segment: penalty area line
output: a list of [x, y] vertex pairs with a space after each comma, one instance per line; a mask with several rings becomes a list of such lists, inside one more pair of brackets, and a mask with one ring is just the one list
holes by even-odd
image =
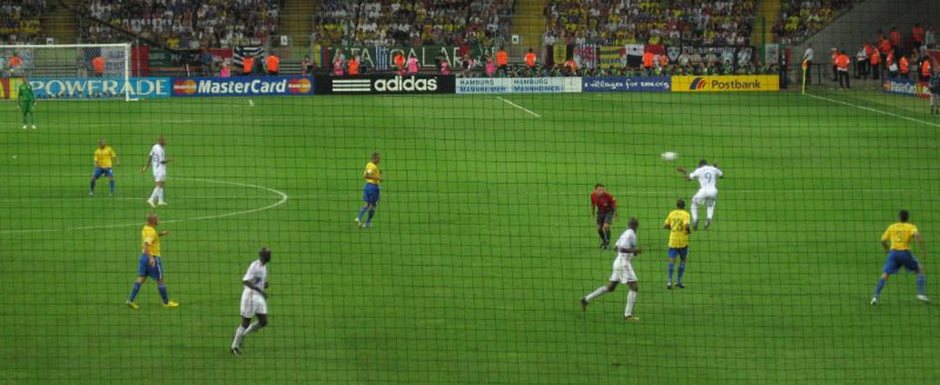
[[875, 108], [867, 107], [847, 102], [837, 100], [826, 97], [806, 93], [805, 95], [816, 99], [859, 109], [880, 114], [914, 122], [940, 128], [940, 124], [922, 120], [881, 110]]
[[533, 116], [539, 118], [543, 117], [542, 116], [528, 109], [501, 97], [496, 96], [496, 98], [504, 102]]

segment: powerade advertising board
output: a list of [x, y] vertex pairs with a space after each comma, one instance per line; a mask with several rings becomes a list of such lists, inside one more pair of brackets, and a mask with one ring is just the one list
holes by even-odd
[[34, 90], [35, 96], [40, 99], [84, 99], [107, 98], [123, 98], [126, 92], [141, 99], [170, 97], [170, 78], [143, 78], [131, 77], [129, 84], [122, 78], [38, 78], [28, 78]]
[[583, 92], [669, 92], [671, 88], [671, 81], [670, 77], [587, 77], [583, 79]]
[[297, 96], [314, 95], [314, 80], [310, 77], [294, 76], [272, 76], [268, 77], [214, 77], [176, 78], [172, 79], [172, 97], [205, 97], [228, 96], [255, 96], [270, 95]]
[[373, 75], [336, 77], [326, 76], [317, 76], [316, 89], [317, 94], [453, 94], [455, 87], [455, 78], [451, 75], [427, 75], [423, 74], [409, 75], [377, 74]]

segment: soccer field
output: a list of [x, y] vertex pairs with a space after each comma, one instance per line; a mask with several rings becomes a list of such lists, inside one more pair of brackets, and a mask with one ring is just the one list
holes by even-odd
[[[939, 378], [940, 312], [915, 300], [914, 274], [892, 276], [877, 308], [868, 304], [884, 260], [878, 238], [900, 209], [908, 209], [930, 246], [940, 238], [940, 134], [940, 120], [925, 113], [920, 100], [869, 93], [828, 93], [818, 99], [791, 93], [699, 94], [634, 93], [553, 95], [264, 97], [206, 98], [123, 101], [41, 102], [36, 109], [39, 130], [19, 130], [20, 116], [13, 103], [0, 103], [0, 320], [0, 384], [233, 384], [927, 384]], [[675, 166], [692, 167], [702, 158], [719, 163], [724, 172], [714, 227], [692, 235], [685, 290], [665, 290], [667, 232], [660, 225], [678, 197], [689, 200], [699, 186], [676, 173]], [[614, 238], [625, 229], [628, 216], [638, 217], [641, 255], [633, 261], [639, 277], [638, 323], [623, 322], [626, 287], [600, 298], [583, 314], [577, 300], [608, 280], [615, 253], [599, 250], [588, 198], [596, 182], [605, 183], [620, 203]], [[272, 248], [269, 327], [246, 338], [243, 357], [233, 357], [227, 350], [239, 321], [240, 278], [263, 244]], [[141, 227], [152, 210], [160, 214], [167, 284], [180, 309], [162, 309], [154, 282], [143, 285], [136, 312], [123, 305], [136, 273]], [[382, 200], [372, 229], [359, 230], [352, 221], [361, 205], [362, 169], [372, 151], [382, 152]], [[151, 210], [145, 203], [153, 178], [139, 173], [152, 143], [163, 133], [171, 163], [165, 192], [169, 206]], [[120, 156], [115, 197], [108, 197], [106, 179], [100, 180], [94, 198], [87, 193], [96, 140], [104, 136]], [[928, 295], [940, 297], [932, 255], [919, 255], [927, 271]], [[677, 151], [677, 162], [663, 162], [660, 152]]]

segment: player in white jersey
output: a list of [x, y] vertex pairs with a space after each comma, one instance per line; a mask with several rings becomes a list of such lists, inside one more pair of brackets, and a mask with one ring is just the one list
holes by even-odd
[[717, 184], [717, 179], [723, 178], [723, 172], [717, 167], [717, 163], [709, 165], [705, 159], [700, 160], [698, 168], [689, 174], [684, 167], [680, 167], [676, 170], [690, 181], [695, 180], [699, 182], [700, 188], [692, 199], [691, 213], [693, 230], [698, 230], [698, 209], [700, 205], [705, 205], [707, 210], [707, 219], [704, 227], [707, 231], [712, 222], [718, 195]]
[[148, 198], [147, 202], [152, 208], [158, 205], [163, 206], [167, 205], [164, 198], [163, 188], [166, 177], [167, 169], [167, 164], [170, 160], [166, 157], [165, 148], [165, 138], [161, 135], [150, 151], [147, 162], [141, 169], [141, 174], [145, 174], [148, 164], [151, 166], [152, 171], [155, 182], [155, 186], [150, 197]]
[[[267, 248], [262, 248], [259, 252], [259, 259], [252, 263], [242, 280], [244, 288], [241, 299], [240, 310], [242, 320], [240, 325], [236, 330], [235, 336], [231, 346], [231, 352], [235, 355], [241, 355], [241, 344], [244, 337], [266, 326], [268, 322], [267, 318], [266, 291], [268, 287], [266, 266], [271, 260], [271, 251]], [[251, 323], [252, 317], [257, 317], [257, 322]]]
[[638, 292], [638, 286], [636, 274], [632, 266], [632, 258], [640, 254], [642, 250], [637, 246], [637, 236], [638, 220], [635, 218], [630, 218], [628, 224], [628, 228], [620, 237], [615, 245], [617, 252], [617, 256], [614, 262], [612, 272], [607, 285], [601, 286], [581, 299], [580, 302], [583, 310], [585, 311], [591, 301], [609, 292], [613, 292], [619, 284], [626, 284], [629, 288], [626, 307], [624, 314], [624, 319], [628, 321], [638, 321], [639, 319], [633, 312]]

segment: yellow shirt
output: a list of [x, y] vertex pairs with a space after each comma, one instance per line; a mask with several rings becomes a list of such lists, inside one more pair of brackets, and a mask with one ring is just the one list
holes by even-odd
[[378, 185], [380, 184], [379, 180], [371, 178], [381, 178], [381, 172], [378, 166], [374, 163], [370, 161], [366, 166], [363, 175], [367, 183]]
[[670, 231], [668, 247], [673, 248], [683, 248], [689, 246], [689, 236], [687, 229], [690, 223], [690, 214], [684, 210], [677, 209], [670, 212], [664, 222], [664, 225], [670, 225]]
[[117, 157], [117, 155], [114, 151], [109, 145], [104, 148], [97, 148], [94, 153], [94, 160], [97, 167], [106, 168], [111, 168], [113, 159]]
[[145, 225], [141, 231], [142, 241], [142, 251], [152, 256], [160, 256], [160, 237], [158, 232], [155, 227], [149, 225]]
[[919, 233], [917, 228], [914, 224], [899, 222], [889, 226], [883, 234], [881, 238], [882, 241], [886, 241], [890, 240], [890, 250], [910, 250], [910, 243], [912, 238]]

